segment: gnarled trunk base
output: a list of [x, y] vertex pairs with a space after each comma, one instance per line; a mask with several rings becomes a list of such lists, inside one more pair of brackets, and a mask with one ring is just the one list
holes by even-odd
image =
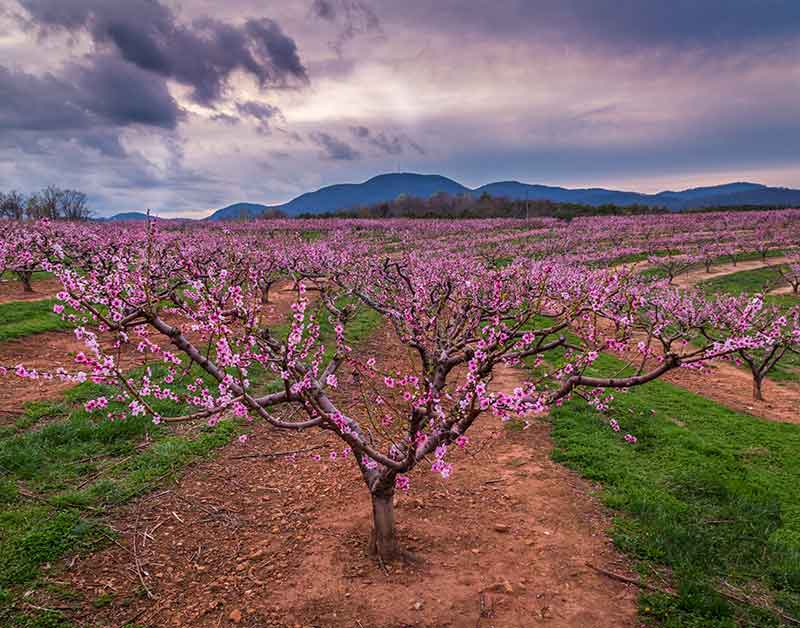
[[370, 538], [369, 554], [385, 562], [390, 562], [404, 555], [400, 549], [397, 538], [394, 513], [393, 492], [372, 494], [373, 527]]
[[18, 275], [19, 279], [23, 286], [23, 291], [27, 293], [33, 293], [32, 282], [32, 273], [28, 272], [19, 272]]
[[763, 401], [765, 400], [763, 396], [762, 389], [762, 380], [755, 378], [753, 380], [753, 399], [757, 401]]

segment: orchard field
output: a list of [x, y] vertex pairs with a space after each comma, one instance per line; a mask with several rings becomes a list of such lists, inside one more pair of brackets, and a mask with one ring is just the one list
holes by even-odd
[[774, 627], [800, 625], [800, 210], [520, 220], [287, 219], [229, 223], [170, 222], [114, 223], [0, 221], [0, 627], [128, 626], [519, 627]]

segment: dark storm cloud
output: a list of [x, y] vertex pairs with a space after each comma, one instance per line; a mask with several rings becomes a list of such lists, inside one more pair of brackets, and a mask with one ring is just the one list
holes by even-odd
[[[39, 76], [0, 67], [0, 136], [22, 139], [25, 135], [45, 134], [46, 138], [58, 138], [74, 140], [108, 154], [120, 155], [122, 151], [117, 129], [136, 124], [174, 129], [181, 114], [179, 107], [170, 95], [162, 81], [120, 60], [109, 57], [97, 57], [91, 66], [70, 66], [62, 78], [49, 73]], [[28, 137], [22, 144], [27, 145], [38, 144], [36, 138]]]
[[351, 161], [361, 158], [361, 153], [345, 142], [325, 132], [311, 132], [308, 138], [323, 149], [322, 156], [326, 159], [347, 161]]
[[79, 100], [87, 110], [91, 110], [115, 125], [123, 126], [131, 124], [139, 124], [170, 129], [174, 129], [177, 125], [181, 112], [163, 80], [115, 57], [109, 56], [101, 56], [93, 58], [91, 66], [75, 69], [75, 84], [79, 90]]
[[285, 34], [278, 24], [269, 18], [250, 19], [236, 26], [211, 18], [198, 19], [189, 24], [181, 24], [171, 10], [156, 0], [126, 0], [122, 2], [110, 2], [106, 0], [20, 0], [21, 5], [28, 11], [33, 22], [46, 32], [62, 29], [72, 32], [87, 31], [97, 46], [114, 48], [123, 59], [139, 68], [192, 87], [194, 100], [207, 106], [220, 99], [232, 73], [238, 70], [253, 76], [261, 87], [286, 85], [293, 81], [305, 83], [308, 79], [294, 40]]
[[78, 94], [72, 83], [49, 73], [40, 77], [20, 71], [13, 71], [0, 65], [0, 132], [12, 130], [41, 131], [50, 131], [62, 129], [72, 130], [89, 128], [92, 124], [90, 112], [76, 102]]
[[[105, 186], [118, 189], [185, 190], [194, 186], [210, 195], [210, 186], [223, 184], [211, 175], [187, 170], [177, 126], [189, 115], [170, 93], [169, 81], [188, 86], [193, 101], [213, 108], [231, 98], [231, 79], [235, 73], [250, 76], [264, 89], [303, 86], [309, 81], [294, 40], [273, 20], [262, 15], [236, 18], [223, 11], [218, 19], [203, 17], [184, 22], [161, 0], [17, 0], [23, 10], [0, 11], [10, 24], [23, 24], [23, 32], [50, 39], [33, 65], [50, 71], [36, 73], [15, 68], [28, 68], [34, 39], [20, 47], [20, 53], [6, 61], [10, 69], [0, 64], [0, 151], [15, 155], [12, 168], [21, 179], [49, 181], [54, 176], [90, 181], [105, 180]], [[259, 132], [268, 132], [270, 120], [280, 117], [279, 109], [247, 99], [237, 107], [238, 116], [255, 121]], [[211, 119], [235, 125], [241, 118], [216, 110]], [[92, 45], [87, 52], [74, 45], [86, 35]], [[152, 162], [138, 151], [153, 150], [158, 157]], [[127, 129], [137, 129], [136, 135], [124, 135]]]
[[366, 143], [384, 153], [390, 155], [398, 155], [403, 153], [407, 147], [412, 149], [422, 156], [426, 153], [423, 148], [404, 134], [394, 135], [382, 131], [376, 133], [364, 126], [354, 126], [350, 128], [351, 134], [357, 139]]

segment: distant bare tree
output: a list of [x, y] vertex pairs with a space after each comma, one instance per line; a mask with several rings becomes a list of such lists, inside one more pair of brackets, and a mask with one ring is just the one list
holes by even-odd
[[[24, 216], [32, 220], [49, 219], [86, 220], [90, 215], [86, 193], [71, 189], [61, 189], [51, 184], [39, 193], [31, 195], [23, 205], [23, 197], [16, 193], [11, 193], [3, 197], [6, 203], [0, 202], [0, 215], [9, 215], [4, 209], [5, 203], [9, 205], [9, 212], [14, 211], [14, 207], [18, 207], [18, 218]], [[8, 200], [11, 194], [15, 195], [16, 206]]]
[[42, 208], [42, 197], [38, 194], [33, 194], [27, 198], [25, 205], [25, 214], [28, 219], [37, 219], [45, 217]]
[[40, 218], [44, 218], [55, 219], [59, 217], [59, 208], [62, 191], [54, 185], [50, 185], [41, 192], [40, 197], [41, 201], [39, 206], [40, 212]]
[[66, 189], [60, 191], [57, 207], [59, 216], [68, 220], [87, 220], [91, 214], [87, 204], [87, 197], [85, 193], [76, 190]]
[[0, 217], [4, 217], [16, 220], [22, 219], [25, 214], [25, 200], [22, 194], [13, 190], [5, 194], [0, 193]]

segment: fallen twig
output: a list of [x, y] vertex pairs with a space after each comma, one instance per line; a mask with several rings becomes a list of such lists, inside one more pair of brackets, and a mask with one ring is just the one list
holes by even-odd
[[633, 578], [617, 573], [606, 570], [591, 563], [587, 562], [586, 565], [587, 566], [601, 574], [612, 579], [625, 583], [634, 585], [638, 587], [667, 595], [673, 596], [675, 595], [672, 591], [651, 585], [638, 579]]

